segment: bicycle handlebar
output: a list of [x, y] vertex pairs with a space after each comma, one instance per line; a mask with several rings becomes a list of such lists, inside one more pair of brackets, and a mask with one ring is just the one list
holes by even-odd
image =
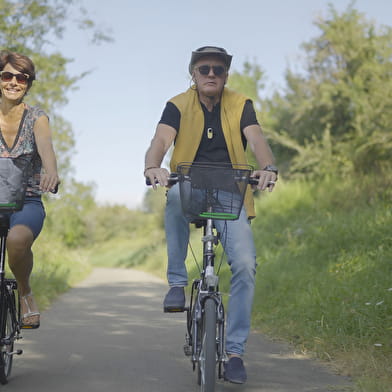
[[[178, 174], [176, 173], [170, 173], [168, 180], [168, 185], [175, 185], [178, 181]], [[152, 186], [152, 184], [149, 178], [147, 177], [146, 176], [145, 181], [146, 185], [148, 186]], [[155, 181], [155, 184], [158, 184], [158, 181]]]
[[[168, 185], [173, 185], [177, 183], [179, 179], [178, 178], [178, 174], [176, 173], [170, 173], [168, 180]], [[249, 185], [258, 185], [258, 178], [256, 177], [249, 177], [247, 180]], [[151, 186], [152, 184], [149, 178], [147, 176], [145, 180], [147, 186]], [[274, 184], [272, 184], [267, 185], [270, 186]], [[156, 181], [155, 183], [157, 184], [158, 182]]]

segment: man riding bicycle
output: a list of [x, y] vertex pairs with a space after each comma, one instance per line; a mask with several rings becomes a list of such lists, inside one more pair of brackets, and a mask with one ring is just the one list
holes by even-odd
[[[248, 143], [261, 170], [254, 170], [253, 176], [260, 178], [256, 189], [272, 191], [277, 178], [278, 171], [274, 164], [273, 155], [258, 123], [252, 101], [248, 98], [225, 87], [232, 58], [225, 49], [213, 46], [204, 46], [192, 52], [189, 68], [193, 84], [188, 90], [170, 99], [166, 105], [149, 148], [146, 153], [144, 175], [149, 178], [152, 184], [158, 183], [162, 186], [167, 186], [169, 173], [166, 169], [160, 167], [166, 153], [174, 142], [174, 148], [169, 167], [173, 173], [180, 162], [213, 162], [237, 164], [247, 163], [245, 150]], [[254, 292], [256, 265], [256, 254], [250, 220], [255, 217], [252, 194], [247, 192], [239, 220], [228, 221], [225, 231], [220, 233], [221, 239], [232, 274], [227, 316], [226, 351], [229, 359], [225, 365], [224, 379], [234, 383], [244, 383], [247, 377], [242, 358], [249, 333]], [[168, 266], [167, 275], [170, 289], [164, 300], [164, 308], [185, 308], [184, 287], [188, 285], [188, 279], [185, 263], [189, 238], [189, 222], [182, 213], [178, 183], [168, 190], [165, 214], [165, 224], [168, 258]]]

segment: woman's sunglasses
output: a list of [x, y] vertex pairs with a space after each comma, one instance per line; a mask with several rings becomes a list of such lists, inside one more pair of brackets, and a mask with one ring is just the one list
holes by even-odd
[[1, 81], [6, 82], [11, 82], [13, 78], [14, 77], [15, 77], [17, 82], [21, 84], [27, 84], [29, 77], [30, 76], [22, 73], [15, 74], [7, 71], [1, 71], [0, 74]]
[[209, 75], [211, 69], [211, 67], [215, 76], [222, 76], [225, 72], [225, 67], [221, 66], [215, 66], [204, 65], [197, 67], [197, 68], [200, 74], [205, 76]]

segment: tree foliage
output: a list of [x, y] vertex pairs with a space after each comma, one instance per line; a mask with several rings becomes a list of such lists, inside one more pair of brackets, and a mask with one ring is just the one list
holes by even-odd
[[229, 80], [228, 87], [241, 92], [250, 98], [253, 102], [256, 109], [261, 110], [261, 106], [262, 100], [260, 96], [260, 91], [264, 89], [265, 85], [265, 72], [257, 63], [253, 63], [246, 61], [243, 66], [242, 72], [234, 71], [230, 76]]
[[350, 5], [344, 13], [340, 14], [330, 5], [328, 18], [319, 20], [315, 23], [321, 31], [320, 35], [302, 46], [306, 53], [305, 74], [296, 74], [289, 70], [286, 75], [287, 87], [283, 94], [277, 94], [266, 102], [270, 114], [269, 119], [273, 138], [281, 146], [278, 150], [282, 159], [291, 172], [312, 175], [324, 175], [333, 170], [341, 173], [366, 172], [375, 168], [381, 170], [390, 164], [392, 153], [392, 139], [390, 128], [392, 113], [392, 28], [385, 26], [378, 28]]
[[253, 99], [263, 131], [269, 138], [281, 169], [292, 176], [323, 177], [333, 172], [342, 176], [372, 171], [385, 172], [391, 169], [392, 155], [392, 134], [389, 129], [392, 118], [392, 28], [387, 26], [377, 26], [354, 8], [352, 3], [340, 15], [331, 4], [328, 10], [328, 16], [314, 22], [321, 34], [302, 45], [304, 53], [304, 71], [296, 73], [288, 69], [285, 76], [286, 87], [265, 100], [260, 97], [264, 86], [264, 74], [257, 64], [245, 63], [243, 72], [233, 74], [229, 80], [230, 86], [246, 94]]
[[59, 165], [62, 177], [67, 176], [71, 170], [70, 158], [74, 144], [74, 137], [71, 125], [56, 112], [67, 103], [67, 93], [71, 90], [77, 88], [77, 83], [85, 74], [70, 76], [67, 71], [67, 66], [72, 60], [63, 56], [55, 47], [56, 40], [61, 39], [65, 31], [66, 22], [72, 21], [80, 28], [92, 31], [92, 41], [97, 42], [110, 39], [96, 28], [94, 22], [86, 17], [86, 12], [83, 8], [78, 6], [78, 0], [0, 0], [0, 48], [22, 53], [32, 58], [36, 66], [37, 78], [26, 100], [33, 105], [40, 105], [49, 115], [54, 135], [54, 142], [59, 161]]
[[73, 178], [72, 158], [75, 141], [71, 124], [59, 114], [59, 109], [66, 105], [68, 92], [77, 88], [77, 83], [85, 76], [86, 72], [76, 75], [69, 75], [67, 65], [74, 60], [64, 57], [55, 45], [63, 36], [66, 30], [66, 26], [72, 26], [90, 33], [91, 43], [110, 41], [110, 37], [103, 33], [101, 29], [97, 29], [94, 21], [88, 18], [86, 10], [80, 6], [79, 0], [0, 0], [0, 49], [15, 51], [29, 56], [35, 64], [37, 77], [25, 101], [32, 105], [37, 105], [44, 109], [49, 116], [62, 184], [60, 188], [60, 196], [51, 204], [51, 198], [46, 197], [48, 216], [45, 227], [53, 233], [57, 233], [57, 238], [69, 247], [78, 246], [89, 238], [89, 226], [85, 216], [92, 207], [96, 207], [93, 195], [94, 188], [92, 184], [83, 184], [76, 182]]

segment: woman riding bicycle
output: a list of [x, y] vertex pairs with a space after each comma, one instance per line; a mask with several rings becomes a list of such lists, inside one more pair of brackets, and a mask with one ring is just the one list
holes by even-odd
[[28, 184], [23, 209], [12, 214], [10, 218], [10, 229], [7, 239], [8, 263], [17, 281], [21, 302], [22, 328], [38, 328], [40, 324], [40, 314], [36, 303], [33, 297], [29, 281], [33, 266], [32, 244], [41, 231], [45, 217], [45, 212], [41, 197], [42, 193], [54, 190], [59, 182], [56, 159], [52, 143], [52, 138], [48, 118], [44, 111], [37, 107], [30, 106], [23, 101], [35, 78], [35, 68], [31, 59], [26, 56], [11, 51], [0, 51], [0, 157], [23, 158], [30, 160], [31, 174], [28, 179]]
[[[214, 162], [238, 164], [246, 163], [245, 149], [248, 143], [254, 154], [261, 170], [256, 170], [253, 175], [259, 178], [258, 189], [265, 190], [268, 186], [271, 191], [277, 178], [277, 169], [273, 165], [273, 155], [261, 131], [251, 100], [225, 87], [232, 58], [224, 49], [207, 45], [192, 52], [189, 70], [194, 84], [185, 92], [174, 97], [167, 103], [145, 158], [145, 168], [144, 175], [149, 178], [152, 184], [158, 183], [162, 186], [167, 186], [169, 172], [165, 169], [160, 167], [165, 154], [175, 141], [174, 148], [170, 164], [171, 171], [176, 171], [177, 164], [181, 162]], [[252, 195], [248, 192], [245, 198], [245, 207], [242, 211], [239, 220], [228, 222], [225, 230], [220, 230], [221, 237], [232, 273], [227, 322], [226, 351], [230, 360], [225, 365], [224, 378], [235, 383], [245, 383], [246, 373], [242, 359], [245, 349], [245, 344], [249, 333], [255, 280], [256, 258], [254, 242], [249, 220], [255, 216]], [[182, 213], [178, 184], [168, 190], [165, 217], [165, 224], [168, 254], [168, 278], [170, 289], [164, 300], [164, 308], [183, 308], [185, 304], [184, 288], [189, 283], [185, 266], [189, 236], [189, 222]], [[217, 229], [221, 223], [216, 221]]]

